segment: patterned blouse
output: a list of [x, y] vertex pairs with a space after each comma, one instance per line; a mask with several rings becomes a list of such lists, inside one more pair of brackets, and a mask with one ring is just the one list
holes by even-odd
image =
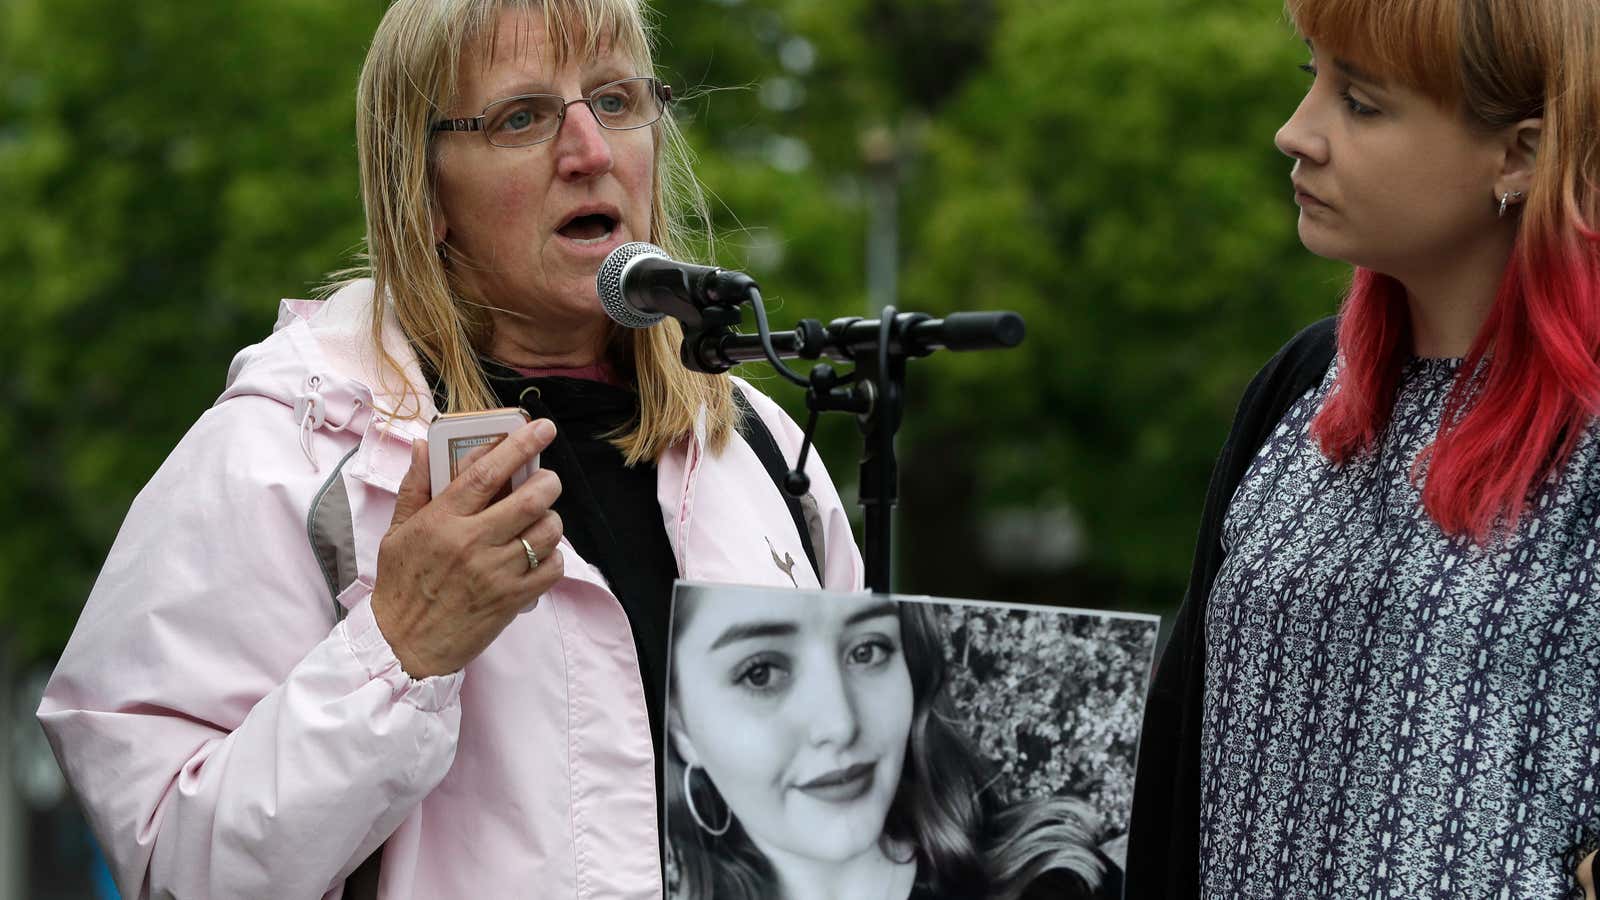
[[1201, 880], [1205, 896], [1223, 898], [1555, 898], [1580, 896], [1572, 874], [1577, 849], [1600, 838], [1600, 424], [1588, 427], [1571, 461], [1538, 491], [1513, 536], [1486, 548], [1445, 536], [1424, 512], [1410, 469], [1435, 434], [1459, 361], [1418, 359], [1406, 364], [1391, 425], [1376, 450], [1336, 469], [1324, 459], [1309, 433], [1310, 421], [1332, 383], [1336, 367], [1291, 408], [1251, 465], [1230, 504], [1222, 531], [1226, 556], [1210, 596], [1201, 769]]

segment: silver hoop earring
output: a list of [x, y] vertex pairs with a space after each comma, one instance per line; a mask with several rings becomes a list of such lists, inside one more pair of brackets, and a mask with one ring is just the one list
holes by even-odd
[[1519, 201], [1524, 197], [1524, 193], [1519, 191], [1506, 192], [1501, 194], [1497, 217], [1504, 218], [1511, 201]]
[[441, 241], [436, 244], [436, 251], [441, 265], [447, 268], [450, 266], [450, 261], [445, 243]]
[[719, 830], [710, 827], [702, 817], [696, 807], [691, 786], [691, 774], [697, 765], [686, 765], [684, 772], [683, 791], [689, 811], [696, 824], [704, 831], [713, 836], [723, 836], [732, 825], [733, 815], [730, 807], [726, 820]]

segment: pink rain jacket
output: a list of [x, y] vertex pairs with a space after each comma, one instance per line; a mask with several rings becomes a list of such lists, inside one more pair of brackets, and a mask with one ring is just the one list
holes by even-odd
[[[629, 622], [601, 575], [562, 541], [566, 576], [462, 672], [416, 681], [404, 674], [369, 611], [377, 554], [414, 441], [434, 411], [414, 357], [389, 314], [384, 347], [405, 369], [424, 407], [421, 420], [386, 417], [400, 402], [398, 385], [383, 385], [368, 336], [372, 283], [358, 281], [324, 302], [285, 301], [274, 334], [235, 357], [224, 394], [197, 422], [134, 502], [38, 709], [40, 720], [127, 898], [336, 898], [347, 875], [382, 844], [381, 898], [658, 897], [662, 894], [650, 732]], [[737, 436], [721, 454], [709, 453], [701, 428], [658, 461], [660, 511], [682, 576], [692, 580], [790, 586], [772, 553], [791, 555], [799, 587], [816, 587], [792, 519], [755, 452]], [[334, 598], [306, 530], [330, 478], [341, 479], [353, 529], [354, 580]], [[861, 589], [861, 563], [835, 489], [814, 456], [808, 470], [825, 540], [818, 546], [830, 590]], [[800, 431], [767, 397], [739, 384], [790, 460], [798, 453]]]

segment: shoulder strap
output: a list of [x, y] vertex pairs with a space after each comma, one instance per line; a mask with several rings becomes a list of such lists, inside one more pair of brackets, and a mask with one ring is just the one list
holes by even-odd
[[386, 844], [378, 847], [345, 881], [341, 900], [376, 900], [381, 869], [381, 857]]
[[775, 487], [787, 506], [804, 550], [820, 585], [825, 583], [824, 574], [818, 558], [818, 543], [821, 539], [820, 534], [814, 534], [806, 515], [807, 500], [811, 508], [815, 509], [815, 502], [809, 493], [803, 498], [796, 498], [788, 494], [783, 485], [789, 470], [789, 466], [769, 429], [737, 385], [732, 392], [740, 413], [739, 429], [765, 467]]

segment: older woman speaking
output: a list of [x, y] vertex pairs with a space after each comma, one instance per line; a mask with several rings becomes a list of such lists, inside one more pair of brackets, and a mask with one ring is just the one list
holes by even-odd
[[[46, 693], [39, 716], [128, 897], [648, 897], [662, 894], [656, 771], [670, 589], [673, 578], [855, 590], [862, 574], [845, 515], [824, 470], [813, 463], [809, 516], [794, 517], [739, 424], [750, 423], [793, 459], [799, 430], [768, 400], [736, 380], [683, 370], [671, 321], [641, 333], [612, 328], [595, 296], [594, 273], [610, 249], [635, 239], [675, 248], [675, 189], [691, 184], [635, 0], [398, 0], [379, 25], [360, 80], [357, 117], [371, 276], [342, 283], [325, 302], [284, 302], [274, 334], [236, 356], [222, 398], [199, 419], [134, 503]], [[520, 405], [537, 419], [486, 453], [436, 497], [428, 489], [425, 429], [437, 413]], [[540, 473], [507, 493], [511, 473], [539, 454]], [[810, 544], [820, 571], [775, 565], [774, 556], [803, 559]]]

